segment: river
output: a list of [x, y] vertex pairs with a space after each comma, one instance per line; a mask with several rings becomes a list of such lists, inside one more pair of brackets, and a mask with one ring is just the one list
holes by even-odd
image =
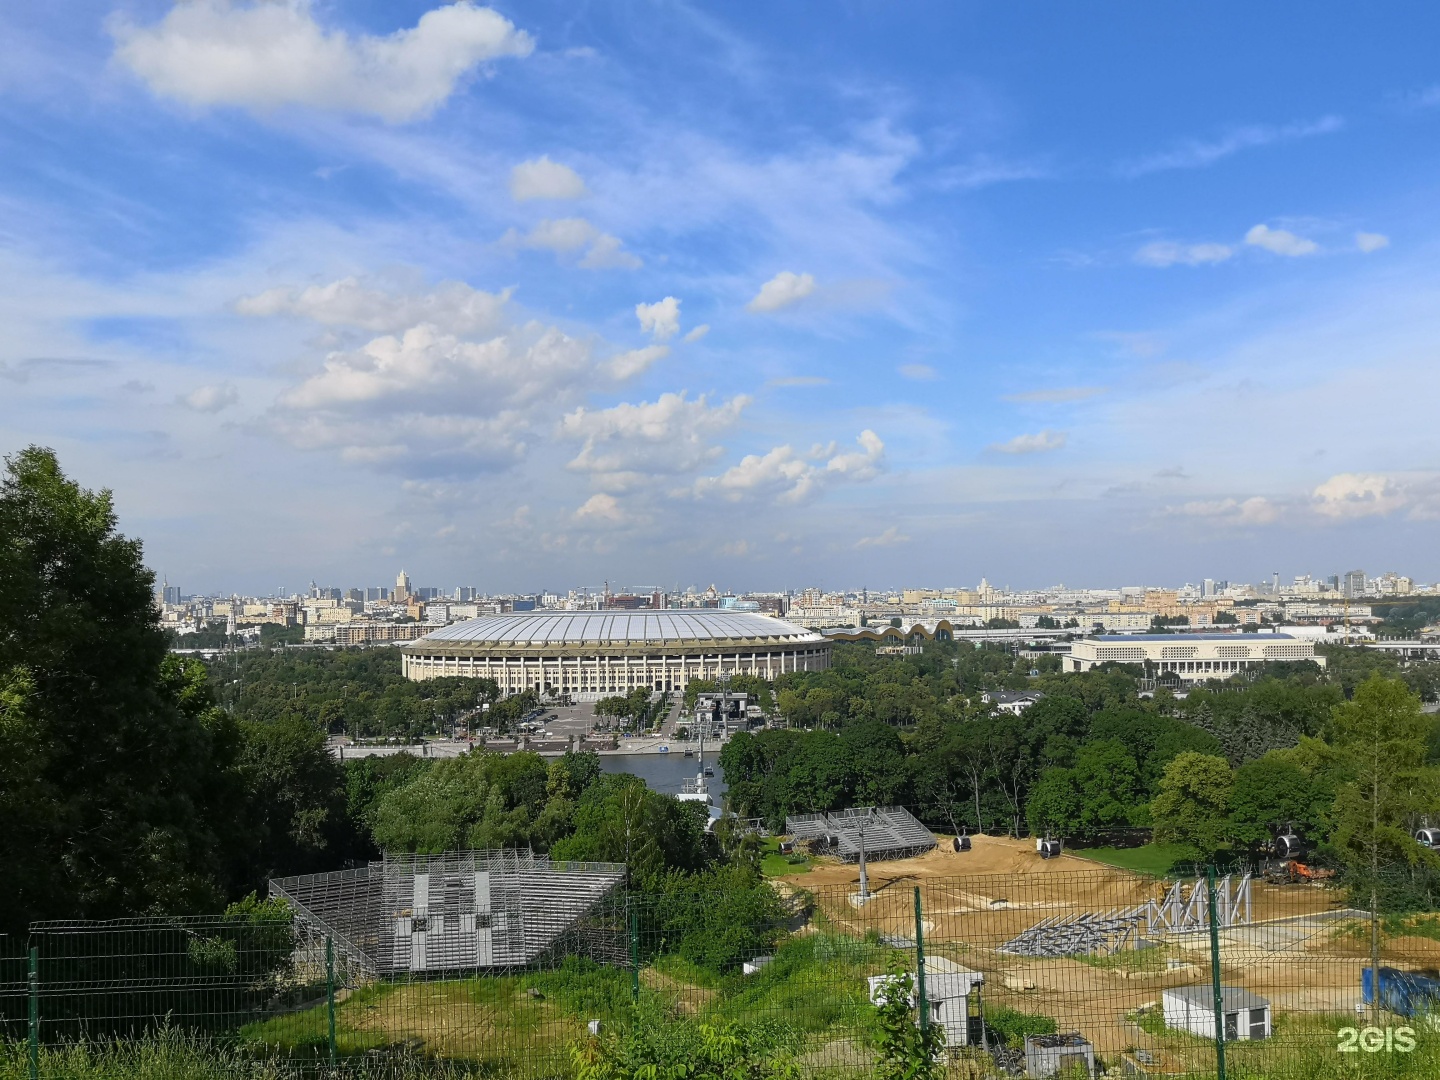
[[[697, 759], [684, 757], [683, 753], [676, 752], [667, 754], [599, 754], [601, 771], [608, 773], [630, 773], [643, 779], [652, 790], [667, 794], [679, 794], [684, 781], [694, 779], [698, 767]], [[715, 776], [708, 779], [710, 793], [717, 806], [723, 805], [723, 797], [727, 789], [717, 760], [718, 754], [707, 753], [706, 763], [715, 770]]]

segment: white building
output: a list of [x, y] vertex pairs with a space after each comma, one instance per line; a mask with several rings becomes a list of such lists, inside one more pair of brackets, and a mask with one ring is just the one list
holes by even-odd
[[[1165, 1027], [1190, 1032], [1209, 1040], [1216, 1038], [1213, 987], [1209, 984], [1196, 984], [1166, 989], [1161, 996]], [[1239, 987], [1222, 987], [1222, 1008], [1226, 1041], [1257, 1040], [1268, 1038], [1272, 1031], [1270, 1002], [1258, 995]]]
[[[984, 973], [961, 967], [942, 957], [932, 957], [925, 960], [926, 997], [930, 1019], [944, 1029], [946, 1047], [966, 1046], [969, 1040], [970, 994], [984, 984]], [[878, 1005], [888, 1000], [887, 993], [896, 977], [892, 975], [869, 976], [869, 997], [872, 1004]], [[909, 1004], [915, 1008], [918, 997], [915, 975], [912, 971], [910, 977], [912, 983]]]
[[1323, 667], [1326, 659], [1316, 653], [1316, 642], [1281, 633], [1194, 633], [1172, 634], [1098, 635], [1074, 641], [1063, 666], [1066, 671], [1081, 672], [1107, 662], [1145, 664], [1158, 674], [1173, 673], [1185, 682], [1227, 677], [1239, 671], [1278, 661], [1311, 660]]

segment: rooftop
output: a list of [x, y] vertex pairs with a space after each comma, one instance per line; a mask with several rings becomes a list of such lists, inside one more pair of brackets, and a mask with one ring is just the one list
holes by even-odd
[[776, 618], [751, 612], [688, 609], [645, 611], [547, 611], [485, 616], [441, 627], [411, 645], [412, 651], [429, 643], [581, 644], [640, 643], [657, 645], [701, 641], [784, 641], [799, 644], [825, 641], [821, 635]]
[[1283, 633], [1177, 633], [1173, 634], [1130, 634], [1090, 635], [1089, 640], [1111, 642], [1133, 642], [1140, 641], [1173, 642], [1211, 641], [1222, 640], [1264, 641], [1285, 640], [1296, 640], [1292, 635]]

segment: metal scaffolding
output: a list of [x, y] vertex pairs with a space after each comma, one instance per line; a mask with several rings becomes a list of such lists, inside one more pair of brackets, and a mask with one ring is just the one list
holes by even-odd
[[899, 807], [860, 807], [837, 812], [789, 816], [786, 822], [786, 832], [799, 839], [809, 839], [822, 850], [854, 863], [860, 859], [862, 848], [867, 859], [903, 858], [923, 853], [938, 846], [934, 835], [908, 811]]
[[518, 967], [535, 961], [569, 935], [585, 934], [584, 922], [625, 879], [624, 864], [559, 862], [526, 851], [452, 851], [436, 855], [394, 856], [355, 870], [270, 880], [269, 895], [283, 899], [292, 907], [301, 962], [332, 940], [337, 959], [356, 977], [372, 978], [403, 972], [446, 971]]

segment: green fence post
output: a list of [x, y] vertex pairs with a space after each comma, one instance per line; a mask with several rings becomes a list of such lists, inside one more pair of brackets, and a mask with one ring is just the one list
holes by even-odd
[[1224, 1013], [1216, 898], [1216, 868], [1212, 862], [1207, 867], [1207, 906], [1209, 918], [1213, 1006], [1215, 1026], [1215, 1040], [1217, 1055], [1217, 1080], [1226, 1080]]
[[914, 892], [917, 973], [917, 993], [919, 1022], [922, 1033], [928, 1033], [929, 1024], [923, 937], [922, 906], [920, 887], [916, 885]]
[[326, 940], [327, 1009], [328, 1027], [328, 1044], [329, 1062], [332, 1070], [337, 1064], [334, 958], [333, 938], [327, 935]]
[[629, 931], [632, 986], [632, 1001], [638, 1002], [640, 984], [639, 975], [639, 938], [638, 911], [632, 906], [629, 912]]
[[28, 1068], [30, 1080], [39, 1080], [39, 1033], [40, 1021], [39, 998], [38, 947], [31, 946], [28, 955], [28, 991], [29, 1001], [28, 1024]]

